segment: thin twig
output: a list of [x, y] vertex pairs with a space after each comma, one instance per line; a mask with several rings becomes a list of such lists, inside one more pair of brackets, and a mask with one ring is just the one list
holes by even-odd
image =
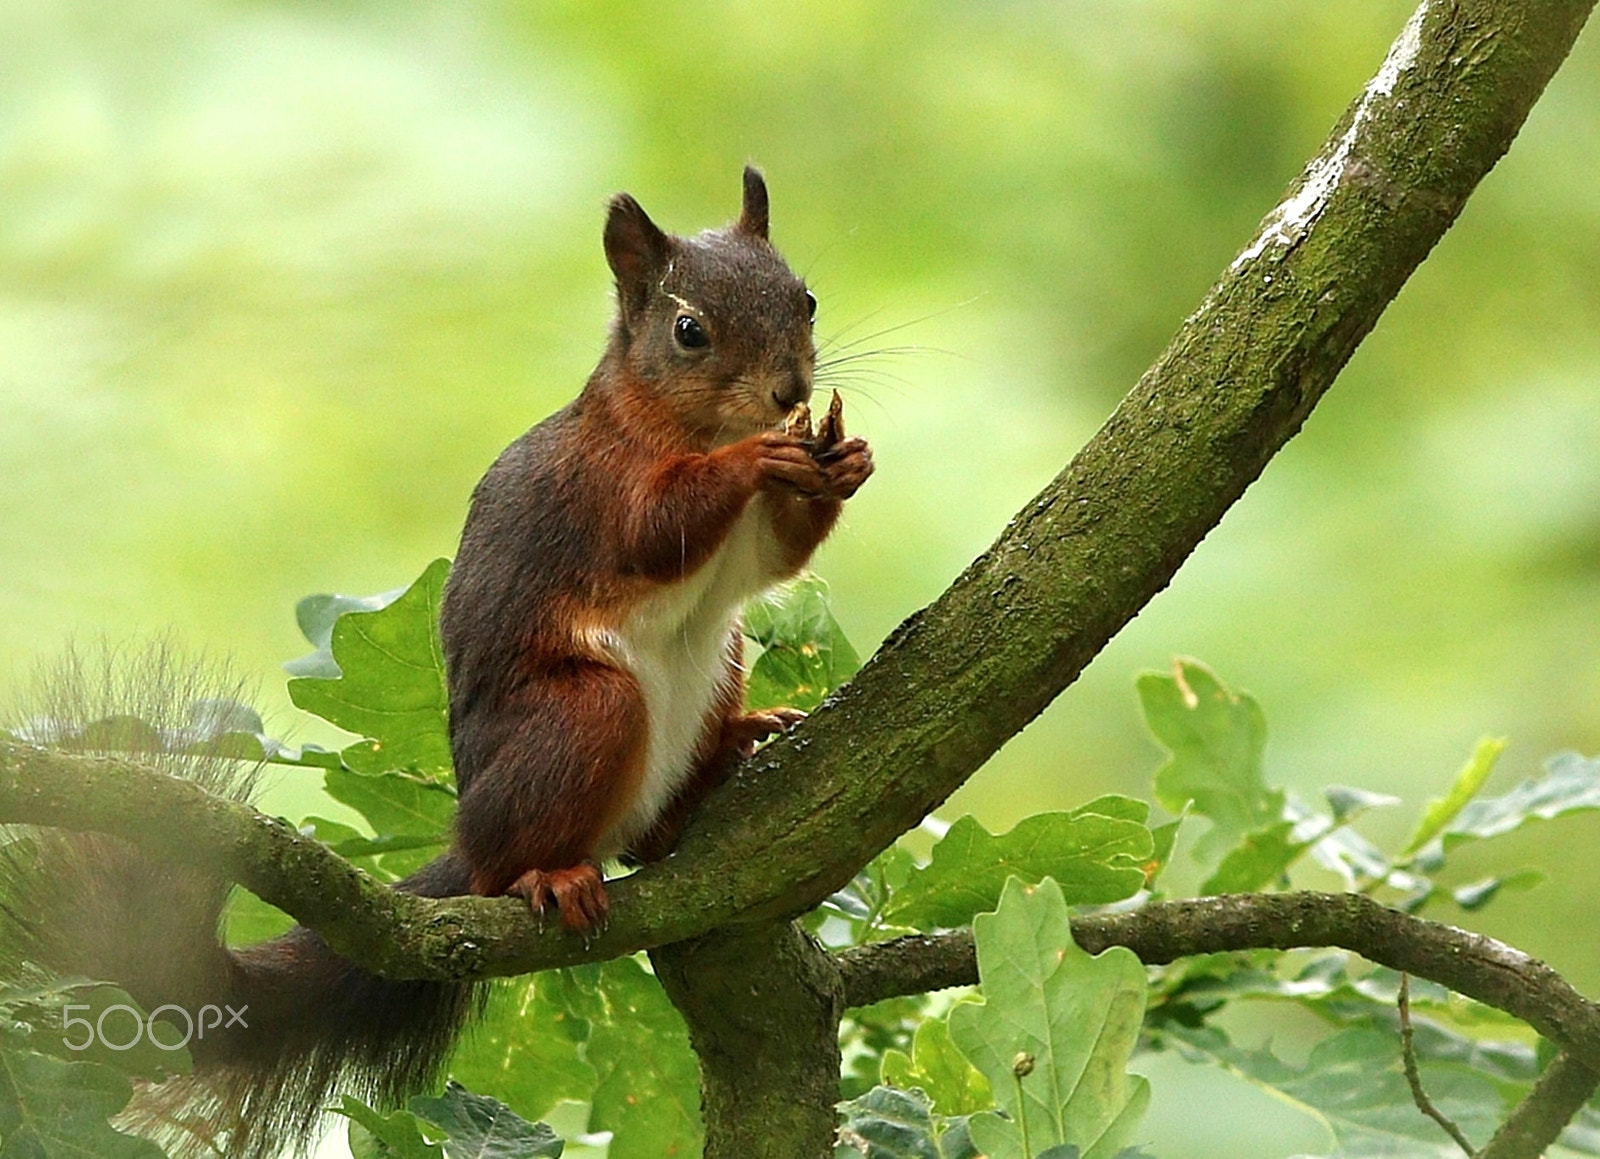
[[1456, 1123], [1436, 1107], [1423, 1088], [1413, 1041], [1414, 1035], [1410, 1014], [1409, 993], [1409, 973], [1401, 972], [1400, 977], [1398, 1003], [1403, 1065], [1415, 1104], [1422, 1113], [1437, 1122], [1454, 1140], [1469, 1157], [1475, 1155], [1477, 1151]]

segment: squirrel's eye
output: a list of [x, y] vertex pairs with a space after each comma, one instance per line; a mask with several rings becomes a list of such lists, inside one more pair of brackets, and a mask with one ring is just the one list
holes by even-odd
[[685, 349], [703, 349], [709, 345], [709, 339], [703, 327], [695, 318], [687, 314], [680, 314], [674, 324], [674, 336], [678, 345]]
[[816, 296], [808, 290], [805, 295], [807, 303], [808, 319], [814, 320], [818, 304]]

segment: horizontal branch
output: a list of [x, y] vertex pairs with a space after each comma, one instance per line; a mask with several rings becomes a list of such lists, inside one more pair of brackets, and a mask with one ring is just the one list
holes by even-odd
[[843, 981], [846, 1008], [866, 1006], [892, 998], [978, 984], [975, 944], [970, 927], [936, 935], [910, 935], [842, 950], [836, 954]]
[[280, 818], [271, 818], [244, 804], [210, 793], [197, 784], [128, 759], [44, 749], [0, 738], [0, 821], [104, 833], [127, 840], [155, 859], [200, 868], [234, 881], [320, 932], [336, 951], [352, 955], [371, 968], [409, 976], [449, 977], [478, 972], [481, 964], [471, 952], [472, 942], [461, 938], [467, 923], [452, 923], [440, 905], [398, 893]]
[[[1165, 964], [1186, 956], [1252, 949], [1344, 948], [1376, 963], [1432, 981], [1519, 1018], [1591, 1068], [1600, 1071], [1600, 1005], [1587, 1000], [1548, 965], [1497, 940], [1387, 908], [1363, 894], [1292, 893], [1244, 894], [1155, 903], [1136, 911], [1080, 917], [1072, 920], [1073, 937], [1085, 950], [1097, 954], [1111, 946], [1126, 946], [1148, 965]], [[857, 947], [837, 954], [847, 1006], [867, 1005], [887, 998], [978, 981], [975, 949], [970, 929], [944, 935], [911, 937]]]
[[535, 970], [604, 960], [707, 932], [701, 914], [682, 908], [673, 890], [682, 883], [672, 875], [617, 881], [610, 888], [627, 899], [604, 932], [586, 939], [558, 922], [535, 922], [521, 899], [464, 897], [435, 900], [399, 893], [280, 818], [210, 792], [195, 783], [126, 758], [68, 752], [19, 743], [0, 735], [0, 824], [25, 824], [101, 833], [124, 839], [155, 859], [205, 870], [237, 883], [322, 935], [335, 951], [384, 976], [397, 979], [461, 980], [522, 974]]

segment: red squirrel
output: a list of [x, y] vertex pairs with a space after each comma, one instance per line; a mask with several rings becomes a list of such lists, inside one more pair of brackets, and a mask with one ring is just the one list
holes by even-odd
[[[689, 811], [758, 740], [800, 719], [794, 710], [744, 713], [738, 614], [744, 601], [801, 568], [873, 468], [865, 442], [843, 436], [837, 399], [813, 437], [806, 432], [815, 360], [810, 326], [816, 301], [768, 242], [768, 193], [758, 171], [745, 170], [743, 212], [732, 226], [685, 239], [664, 234], [627, 194], [612, 199], [603, 240], [617, 288], [617, 313], [605, 354], [578, 399], [508, 447], [477, 486], [441, 611], [460, 807], [452, 849], [394, 887], [427, 897], [518, 894], [538, 911], [554, 902], [567, 926], [587, 931], [607, 916], [599, 863], [614, 855], [644, 862], [669, 853]], [[172, 1153], [263, 1159], [313, 1138], [336, 1089], [388, 1107], [434, 1085], [460, 1031], [486, 995], [483, 983], [387, 980], [339, 957], [306, 927], [233, 951], [215, 938], [230, 883], [201, 871], [155, 863], [113, 838], [45, 829], [0, 851], [0, 961], [30, 961], [59, 975], [115, 980], [146, 1009], [225, 1007], [243, 1017], [192, 1041], [193, 1072], [143, 1087], [123, 1119], [164, 1140]], [[180, 728], [188, 701], [149, 701], [153, 681], [128, 681], [140, 701], [96, 704], [93, 679], [76, 681], [59, 699], [85, 706], [88, 719], [130, 715]], [[145, 758], [226, 796], [247, 800], [254, 771], [222, 757], [177, 757], [155, 748]]]
[[625, 193], [612, 200], [604, 232], [605, 254], [616, 279], [617, 313], [605, 353], [578, 399], [516, 440], [477, 486], [443, 602], [441, 622], [450, 692], [452, 744], [459, 794], [455, 846], [470, 868], [473, 894], [522, 896], [538, 911], [554, 901], [566, 925], [582, 930], [604, 920], [608, 906], [599, 866], [608, 857], [655, 860], [671, 850], [688, 811], [756, 741], [799, 720], [794, 709], [745, 714], [739, 612], [745, 601], [801, 569], [874, 467], [865, 441], [842, 437], [836, 406], [815, 440], [783, 428], [813, 389], [815, 298], [768, 241], [768, 191], [758, 170], [745, 169], [742, 215], [729, 227], [688, 238], [667, 235]]

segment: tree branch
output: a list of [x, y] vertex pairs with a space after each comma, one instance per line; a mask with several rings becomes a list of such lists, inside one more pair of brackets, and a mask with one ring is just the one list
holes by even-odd
[[0, 738], [0, 821], [99, 832], [125, 839], [158, 860], [197, 867], [227, 877], [320, 932], [334, 949], [374, 969], [400, 977], [458, 978], [480, 972], [483, 966], [469, 931], [476, 922], [454, 920], [454, 903], [435, 903], [396, 892], [281, 819], [268, 817], [247, 805], [208, 792], [199, 785], [127, 759], [39, 748]]
[[919, 821], [1050, 703], [1153, 596], [1301, 424], [1393, 296], [1450, 225], [1472, 190], [1507, 148], [1584, 22], [1594, 0], [1425, 0], [1307, 170], [1099, 433], [938, 600], [902, 625], [839, 696], [794, 733], [772, 744], [695, 818], [679, 850], [685, 864], [718, 863], [727, 873], [694, 899], [712, 923], [802, 913], [847, 882], [859, 867]]
[[836, 962], [793, 922], [774, 922], [724, 931], [652, 951], [657, 976], [686, 1020], [700, 1065], [706, 1138], [703, 1159], [778, 1159], [833, 1155], [840, 1070], [839, 1026], [842, 1007]]
[[[849, 1008], [871, 1005], [887, 999], [978, 983], [975, 943], [970, 927], [937, 935], [912, 935], [859, 946], [837, 952], [844, 990], [844, 1005]], [[1073, 925], [1075, 939], [1084, 944], [1079, 934], [1080, 924], [1090, 919], [1079, 918]], [[1147, 965], [1154, 963], [1140, 955]]]
[[1600, 1085], [1600, 1074], [1570, 1054], [1562, 1053], [1555, 1058], [1530, 1091], [1485, 1147], [1477, 1153], [1477, 1159], [1536, 1159], [1558, 1140], [1567, 1124], [1579, 1113]]
[[340, 952], [396, 978], [515, 974], [675, 942], [733, 923], [779, 918], [814, 906], [946, 797], [1055, 697], [1158, 590], [1300, 425], [1391, 298], [1453, 220], [1471, 190], [1504, 152], [1583, 24], [1594, 0], [1425, 0], [1312, 164], [1101, 431], [938, 601], [904, 623], [840, 695], [745, 766], [695, 817], [676, 856], [614, 884], [612, 926], [590, 945], [554, 924], [541, 931], [514, 900], [399, 898], [283, 826], [235, 806], [214, 806], [165, 777], [111, 761], [88, 775], [96, 791], [48, 779], [69, 766], [25, 746], [0, 744], [0, 819], [115, 832], [160, 856], [211, 865], [327, 935]]
[[[1600, 1071], [1600, 1006], [1587, 1000], [1548, 965], [1495, 939], [1402, 913], [1359, 894], [1305, 893], [1245, 894], [1156, 903], [1136, 911], [1074, 918], [1073, 937], [1082, 948], [1096, 954], [1113, 945], [1128, 947], [1147, 965], [1165, 964], [1186, 956], [1251, 949], [1345, 948], [1379, 964], [1440, 983], [1455, 991], [1516, 1016], [1592, 1068]], [[846, 1005], [851, 1007], [952, 985], [977, 984], [976, 956], [970, 930], [937, 936], [905, 938], [858, 947], [838, 954]]]

